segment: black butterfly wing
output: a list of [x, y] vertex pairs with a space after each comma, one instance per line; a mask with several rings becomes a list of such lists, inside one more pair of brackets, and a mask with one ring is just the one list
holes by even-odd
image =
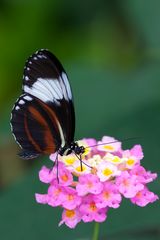
[[57, 115], [61, 126], [63, 131], [65, 142], [67, 144], [73, 141], [75, 128], [75, 116], [73, 103], [72, 94], [70, 86], [67, 75], [63, 67], [56, 57], [52, 53], [47, 50], [40, 50], [31, 56], [26, 63], [24, 71], [23, 84], [23, 91], [32, 95], [38, 98], [49, 105]]
[[16, 140], [20, 146], [24, 150], [21, 154], [23, 153], [22, 157], [27, 158], [32, 158], [36, 157], [41, 154], [48, 154], [57, 151], [61, 143], [60, 140], [60, 135], [56, 116], [48, 106], [47, 110], [46, 107], [42, 101], [38, 99], [34, 98], [28, 94], [23, 94], [17, 101], [12, 111], [12, 115], [11, 120], [12, 130]]
[[61, 64], [53, 54], [46, 50], [40, 50], [31, 56], [26, 63], [23, 79], [23, 94], [16, 103], [12, 111], [11, 123], [12, 127], [12, 131], [17, 141], [24, 151], [25, 154], [31, 152], [27, 155], [33, 155], [44, 153], [49, 153], [57, 151], [61, 147], [68, 146], [74, 140], [75, 118], [74, 109], [70, 85], [66, 74]]

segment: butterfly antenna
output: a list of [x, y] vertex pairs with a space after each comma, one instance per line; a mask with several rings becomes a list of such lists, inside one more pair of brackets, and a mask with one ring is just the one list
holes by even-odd
[[104, 143], [96, 144], [91, 146], [85, 147], [85, 149], [98, 146], [109, 144], [120, 142], [123, 142], [131, 140], [139, 139], [142, 137], [129, 137], [131, 138], [127, 138], [113, 141]]

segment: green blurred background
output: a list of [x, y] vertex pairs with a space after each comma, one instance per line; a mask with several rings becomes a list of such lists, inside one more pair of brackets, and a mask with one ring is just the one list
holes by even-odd
[[[71, 230], [63, 226], [58, 228], [58, 224], [62, 211], [46, 206], [42, 206], [35, 203], [34, 192], [41, 192], [47, 189], [38, 181], [38, 171], [43, 164], [50, 165], [48, 158], [31, 161], [23, 161], [17, 157], [18, 148], [11, 134], [9, 123], [11, 109], [16, 99], [21, 93], [22, 77], [24, 64], [29, 55], [41, 48], [50, 49], [61, 61], [69, 76], [74, 95], [76, 114], [76, 139], [87, 137], [101, 138], [104, 134], [120, 139], [131, 137], [141, 137], [136, 140], [123, 142], [124, 149], [138, 143], [142, 144], [145, 155], [143, 164], [146, 168], [159, 173], [160, 169], [160, 26], [160, 0], [140, 0], [94, 0], [82, 1], [34, 0], [22, 1], [14, 0], [10, 1], [0, 0], [0, 7], [0, 126], [0, 239], [5, 240], [14, 239], [19, 240], [50, 239], [88, 239], [92, 234], [93, 224], [79, 224], [75, 230]], [[128, 201], [124, 201], [121, 207], [116, 210], [110, 210], [107, 221], [101, 225], [101, 239], [160, 239], [160, 210], [159, 201], [145, 208], [134, 207]], [[155, 193], [160, 194], [160, 183], [157, 179], [150, 187]]]

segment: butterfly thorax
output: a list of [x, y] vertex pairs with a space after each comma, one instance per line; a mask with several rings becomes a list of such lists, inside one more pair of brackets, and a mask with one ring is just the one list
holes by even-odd
[[83, 154], [85, 152], [85, 148], [83, 146], [79, 146], [76, 142], [72, 142], [69, 146], [66, 146], [59, 148], [58, 152], [61, 156], [68, 155], [72, 153], [74, 153], [78, 155]]

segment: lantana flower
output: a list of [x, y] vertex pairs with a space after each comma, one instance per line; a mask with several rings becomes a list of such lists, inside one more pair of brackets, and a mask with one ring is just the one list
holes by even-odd
[[[60, 207], [62, 210], [62, 218], [58, 226], [65, 224], [70, 228], [74, 228], [81, 221], [86, 222], [90, 222], [94, 221], [98, 222], [102, 222], [106, 220], [108, 211], [112, 208], [117, 209], [120, 205], [123, 198], [127, 198], [134, 204], [141, 207], [158, 200], [158, 196], [149, 190], [148, 184], [157, 178], [157, 174], [146, 170], [141, 164], [143, 157], [142, 147], [139, 145], [135, 145], [132, 149], [123, 150], [121, 142], [118, 141], [111, 137], [104, 136], [101, 141], [97, 141], [91, 138], [87, 139], [83, 139], [78, 142], [80, 146], [84, 145], [85, 151], [82, 155], [82, 163], [74, 153], [67, 156], [58, 156], [58, 165], [55, 165], [50, 169], [45, 166], [43, 166], [39, 172], [39, 177], [40, 181], [48, 185], [48, 192], [43, 194], [36, 193], [35, 197], [37, 202], [43, 204], [47, 204], [53, 207]], [[58, 154], [56, 153], [50, 155], [50, 159], [54, 162]]]

